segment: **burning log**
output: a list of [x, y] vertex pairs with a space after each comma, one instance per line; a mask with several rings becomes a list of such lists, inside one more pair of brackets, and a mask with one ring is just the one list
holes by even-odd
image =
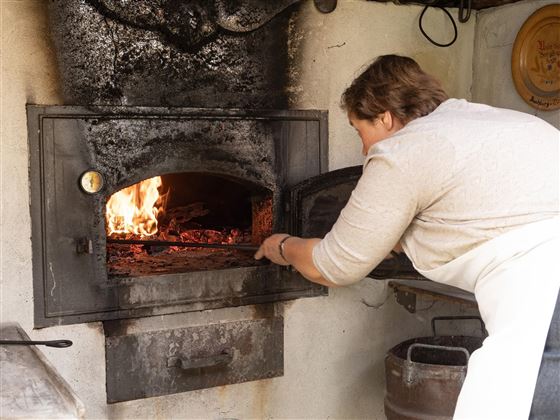
[[209, 214], [210, 210], [206, 208], [205, 203], [193, 203], [186, 206], [175, 207], [165, 212], [161, 220], [161, 224], [167, 226], [167, 230], [170, 232], [180, 232], [183, 230], [201, 228], [200, 224], [193, 222], [193, 219], [199, 218]]

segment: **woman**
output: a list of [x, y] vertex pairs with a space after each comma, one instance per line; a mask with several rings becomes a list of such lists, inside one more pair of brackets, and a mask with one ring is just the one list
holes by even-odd
[[332, 230], [322, 239], [306, 239], [276, 233], [265, 240], [255, 255], [257, 259], [264, 257], [279, 265], [291, 265], [309, 280], [330, 287], [352, 284], [362, 279], [399, 243], [418, 271], [428, 278], [474, 292], [489, 334], [482, 347], [471, 356], [467, 375], [457, 404], [455, 419], [527, 419], [535, 395], [532, 416], [559, 415], [558, 395], [546, 399], [551, 386], [560, 387], [560, 360], [543, 362], [542, 376], [550, 376], [554, 385], [547, 385], [543, 394], [543, 379], [535, 386], [550, 325], [549, 346], [558, 340], [558, 323], [551, 323], [552, 316], [560, 317], [560, 309], [557, 300], [560, 283], [560, 266], [555, 260], [560, 256], [558, 162], [559, 131], [540, 119], [523, 113], [448, 98], [438, 81], [427, 74], [411, 58], [390, 55], [377, 58], [344, 92], [342, 102], [350, 123], [357, 131], [362, 141], [365, 158], [363, 174]]

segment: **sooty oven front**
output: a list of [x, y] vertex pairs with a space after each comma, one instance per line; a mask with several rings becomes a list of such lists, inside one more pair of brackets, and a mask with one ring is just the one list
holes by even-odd
[[[288, 229], [286, 190], [302, 181], [326, 171], [326, 113], [311, 111], [255, 111], [137, 108], [30, 107], [28, 111], [30, 129], [34, 261], [36, 296], [36, 324], [40, 326], [153, 315], [261, 303], [325, 293], [324, 289], [307, 282], [285, 269], [253, 259], [254, 250], [230, 249], [227, 244], [258, 245], [267, 234]], [[226, 244], [224, 248], [169, 247], [159, 248], [132, 244], [110, 243], [112, 239], [139, 239], [139, 235], [109, 234], [107, 200], [118, 191], [158, 175], [162, 179], [159, 189], [167, 204], [159, 216], [159, 239], [185, 242]]]

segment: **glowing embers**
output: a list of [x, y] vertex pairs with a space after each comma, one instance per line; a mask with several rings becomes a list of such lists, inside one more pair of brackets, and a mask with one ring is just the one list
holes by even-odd
[[[254, 186], [223, 176], [195, 173], [183, 173], [166, 175], [145, 180], [115, 193], [107, 201], [107, 269], [110, 277], [132, 277], [251, 266], [263, 264], [253, 259], [253, 252], [243, 250], [169, 246], [157, 245], [157, 241], [185, 242], [207, 244], [255, 244], [272, 231], [272, 199], [270, 193]], [[112, 240], [146, 240], [155, 245], [144, 245], [111, 243]]]

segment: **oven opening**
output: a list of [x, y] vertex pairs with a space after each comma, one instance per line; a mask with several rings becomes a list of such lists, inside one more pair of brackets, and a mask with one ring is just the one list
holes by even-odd
[[109, 277], [134, 277], [262, 265], [265, 261], [254, 261], [254, 247], [272, 232], [273, 216], [272, 193], [265, 188], [225, 175], [201, 173], [175, 173], [147, 179], [119, 191], [107, 198], [105, 221], [107, 237], [107, 268]]

